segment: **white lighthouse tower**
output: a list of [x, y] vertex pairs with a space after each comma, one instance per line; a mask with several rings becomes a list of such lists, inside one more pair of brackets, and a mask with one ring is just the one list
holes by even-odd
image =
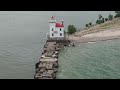
[[49, 30], [48, 35], [48, 39], [53, 40], [63, 40], [65, 38], [64, 31], [64, 22], [63, 24], [64, 21], [62, 19], [62, 23], [57, 22], [55, 18], [55, 16], [53, 16], [50, 18], [49, 25]]

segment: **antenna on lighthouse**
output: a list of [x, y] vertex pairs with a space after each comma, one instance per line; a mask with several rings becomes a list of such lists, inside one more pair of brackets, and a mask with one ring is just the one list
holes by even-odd
[[62, 26], [64, 24], [64, 20], [62, 18]]

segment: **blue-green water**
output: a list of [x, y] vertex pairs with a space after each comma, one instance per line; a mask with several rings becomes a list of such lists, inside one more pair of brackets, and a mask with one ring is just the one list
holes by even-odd
[[119, 79], [120, 77], [120, 40], [118, 39], [119, 40], [103, 41], [95, 43], [88, 43], [80, 44], [80, 46], [74, 47], [70, 47], [63, 50], [60, 54], [59, 63], [60, 61], [60, 70], [58, 74], [58, 78], [69, 79]]
[[[14, 12], [16, 11], [5, 12], [1, 11], [0, 14], [0, 79], [32, 79], [34, 78], [35, 70], [35, 65], [38, 61], [42, 52], [43, 46], [45, 42], [46, 33], [48, 30], [49, 23], [48, 22], [51, 15], [56, 15], [59, 19], [63, 18], [65, 22], [65, 27], [66, 29], [69, 24], [74, 24], [77, 28], [82, 27], [87, 23], [91, 21], [95, 21], [97, 17], [97, 15], [101, 13], [105, 16], [106, 16], [110, 13], [114, 13], [110, 11], [106, 12], [106, 11], [83, 12], [83, 11], [76, 12], [62, 12], [64, 11], [58, 12], [60, 11], [52, 12], [47, 12], [41, 11], [37, 12], [33, 11], [29, 12], [25, 11], [26, 12]], [[120, 78], [120, 40], [114, 40], [112, 41], [100, 42], [96, 43], [92, 43], [80, 44], [80, 46], [76, 47], [70, 47], [63, 50], [60, 53], [59, 61], [60, 65], [59, 72], [57, 77], [60, 79], [72, 79], [77, 78], [75, 79], [90, 78]]]

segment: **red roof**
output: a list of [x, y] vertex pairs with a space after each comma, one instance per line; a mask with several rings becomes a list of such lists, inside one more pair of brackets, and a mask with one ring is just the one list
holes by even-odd
[[65, 26], [59, 23], [56, 23], [56, 27], [63, 27]]
[[52, 16], [51, 19], [55, 18], [55, 16]]

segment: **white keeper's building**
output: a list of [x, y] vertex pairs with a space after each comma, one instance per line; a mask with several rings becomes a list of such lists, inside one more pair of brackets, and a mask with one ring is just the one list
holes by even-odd
[[65, 38], [65, 34], [63, 21], [62, 19], [62, 23], [57, 22], [55, 18], [55, 16], [53, 16], [50, 18], [49, 25], [49, 32], [47, 34], [47, 39], [53, 40], [51, 39], [56, 40], [63, 40]]

